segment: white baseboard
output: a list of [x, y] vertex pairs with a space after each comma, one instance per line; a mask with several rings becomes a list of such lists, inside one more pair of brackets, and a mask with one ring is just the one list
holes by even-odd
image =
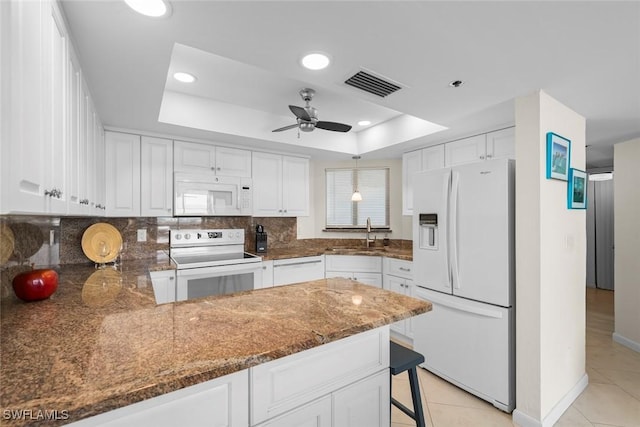
[[619, 334], [614, 332], [612, 337], [614, 341], [637, 352], [640, 352], [640, 343], [638, 343], [623, 336]]
[[575, 400], [584, 390], [588, 385], [588, 375], [585, 373], [569, 392], [564, 395], [563, 397], [542, 420], [538, 420], [517, 409], [514, 410], [512, 420], [515, 425], [522, 427], [552, 427], [560, 418], [563, 414], [571, 405]]

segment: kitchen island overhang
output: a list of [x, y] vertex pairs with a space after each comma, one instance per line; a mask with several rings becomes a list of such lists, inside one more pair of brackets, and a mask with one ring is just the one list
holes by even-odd
[[147, 267], [133, 263], [121, 270], [121, 288], [115, 298], [103, 305], [98, 301], [88, 302], [85, 281], [95, 270], [88, 266], [64, 266], [60, 268], [60, 289], [51, 299], [34, 304], [25, 304], [9, 298], [2, 300], [2, 364], [0, 375], [2, 381], [1, 404], [3, 410], [66, 411], [68, 419], [60, 420], [60, 424], [88, 417], [168, 393], [339, 340], [429, 311], [430, 303], [345, 279], [335, 278], [162, 305], [155, 304]]

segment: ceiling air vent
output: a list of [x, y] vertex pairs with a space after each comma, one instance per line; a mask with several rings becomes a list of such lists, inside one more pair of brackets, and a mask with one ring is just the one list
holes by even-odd
[[363, 71], [359, 71], [345, 81], [346, 84], [381, 97], [385, 97], [402, 88], [399, 85], [383, 79], [371, 73]]

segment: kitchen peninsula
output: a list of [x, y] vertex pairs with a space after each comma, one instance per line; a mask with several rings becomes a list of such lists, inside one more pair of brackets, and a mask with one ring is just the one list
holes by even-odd
[[[91, 265], [64, 265], [57, 269], [60, 275], [58, 291], [49, 300], [26, 304], [12, 297], [2, 299], [2, 354], [0, 403], [3, 411], [3, 425], [28, 425], [34, 423], [36, 416], [49, 416], [47, 425], [91, 421], [92, 416], [109, 416], [115, 410], [140, 402], [145, 403], [228, 377], [238, 379], [240, 384], [223, 388], [230, 393], [244, 392], [244, 403], [227, 395], [225, 411], [250, 415], [244, 425], [267, 425], [288, 415], [299, 416], [300, 408], [321, 408], [319, 413], [331, 413], [331, 402], [349, 400], [332, 398], [337, 393], [348, 393], [353, 385], [364, 384], [373, 377], [386, 380], [388, 397], [388, 324], [429, 311], [429, 303], [344, 279], [326, 279], [203, 299], [156, 305], [148, 271], [175, 268], [167, 258], [151, 266], [143, 262], [127, 262], [117, 270], [95, 270]], [[315, 384], [313, 388], [286, 396], [287, 390], [305, 386], [293, 377], [307, 374], [306, 384]], [[266, 397], [259, 387], [274, 393], [271, 400], [260, 402]], [[239, 412], [230, 405], [244, 405]], [[278, 383], [267, 384], [270, 378]]]

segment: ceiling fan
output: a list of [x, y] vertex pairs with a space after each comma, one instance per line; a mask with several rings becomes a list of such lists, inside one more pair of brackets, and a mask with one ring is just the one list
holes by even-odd
[[306, 107], [301, 107], [289, 105], [289, 108], [296, 117], [297, 123], [273, 130], [272, 132], [280, 132], [298, 127], [298, 138], [300, 136], [299, 131], [310, 132], [317, 128], [331, 131], [344, 132], [351, 130], [352, 126], [346, 124], [334, 122], [322, 121], [318, 120], [316, 108], [310, 106], [310, 102], [315, 94], [315, 90], [308, 88], [302, 88], [299, 93], [302, 98], [306, 103]]

